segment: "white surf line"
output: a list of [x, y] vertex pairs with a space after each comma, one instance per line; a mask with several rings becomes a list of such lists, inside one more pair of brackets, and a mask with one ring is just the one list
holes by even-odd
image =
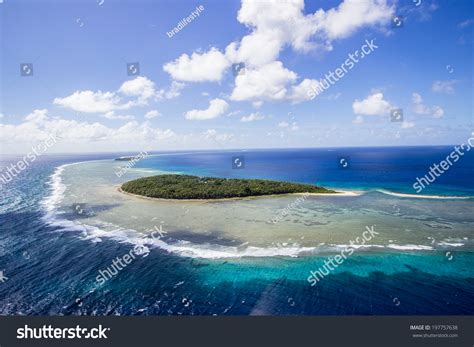
[[449, 242], [441, 241], [436, 243], [438, 244], [436, 245], [441, 246], [454, 247], [458, 247], [465, 246], [465, 243], [457, 242]]
[[61, 175], [66, 167], [85, 162], [80, 162], [61, 165], [55, 168], [55, 172], [50, 177], [51, 195], [46, 198], [42, 203], [48, 213], [43, 217], [48, 224], [61, 227], [65, 230], [73, 230], [87, 233], [84, 238], [94, 241], [103, 237], [107, 237], [115, 240], [119, 242], [124, 242], [134, 245], [150, 245], [181, 256], [195, 258], [214, 259], [231, 258], [254, 257], [271, 257], [278, 256], [297, 257], [300, 253], [314, 251], [315, 247], [290, 247], [286, 248], [272, 247], [267, 248], [263, 247], [254, 247], [250, 246], [241, 250], [236, 247], [229, 247], [217, 245], [199, 245], [186, 241], [178, 240], [177, 243], [169, 244], [161, 240], [150, 238], [143, 238], [136, 230], [129, 230], [119, 229], [112, 231], [106, 231], [99, 228], [82, 223], [78, 224], [66, 219], [58, 219], [54, 211], [63, 199], [66, 188], [62, 182]]
[[[120, 229], [112, 231], [106, 231], [96, 227], [89, 226], [85, 224], [77, 224], [71, 221], [64, 219], [57, 219], [54, 212], [58, 204], [62, 201], [64, 194], [66, 188], [62, 182], [61, 175], [66, 167], [90, 162], [103, 161], [108, 161], [111, 159], [100, 159], [64, 164], [56, 167], [54, 172], [50, 177], [51, 195], [47, 197], [43, 200], [43, 204], [49, 213], [45, 217], [50, 217], [48, 223], [61, 226], [65, 229], [71, 229], [86, 232], [87, 236], [85, 238], [94, 240], [101, 237], [106, 237], [114, 239], [120, 242], [126, 242], [133, 245], [150, 245], [184, 257], [211, 259], [256, 257], [260, 258], [281, 256], [288, 257], [297, 257], [304, 254], [317, 254], [322, 251], [329, 251], [325, 248], [339, 248], [347, 245], [343, 245], [309, 246], [294, 245], [287, 247], [263, 247], [249, 246], [242, 249], [238, 247], [206, 244], [194, 244], [188, 241], [177, 240], [177, 243], [167, 243], [162, 240], [147, 238], [143, 239], [135, 230], [128, 230]], [[387, 245], [366, 245], [360, 248], [387, 249], [392, 249], [400, 251], [421, 251], [434, 250], [432, 246], [410, 244], [404, 245], [399, 245], [391, 243]], [[338, 191], [353, 196], [362, 194], [365, 192], [342, 191]], [[343, 196], [339, 194], [319, 193], [314, 193], [316, 195]]]
[[292, 193], [295, 194], [307, 194], [310, 196], [334, 196], [332, 197], [341, 196], [359, 196], [365, 194], [365, 192], [363, 191], [357, 191], [341, 190], [329, 188], [324, 187], [327, 189], [329, 189], [334, 191], [337, 193]]
[[474, 197], [468, 196], [450, 196], [428, 195], [409, 194], [405, 193], [397, 193], [384, 190], [376, 190], [376, 191], [387, 195], [399, 197], [413, 198], [428, 199], [432, 199], [461, 200], [471, 199]]
[[[238, 247], [231, 247], [219, 245], [200, 245], [185, 241], [179, 240], [175, 243], [170, 244], [160, 240], [149, 238], [143, 239], [135, 230], [124, 230], [118, 229], [110, 232], [82, 223], [78, 224], [66, 219], [58, 219], [55, 213], [55, 210], [63, 199], [66, 187], [62, 182], [61, 175], [66, 167], [87, 162], [85, 161], [74, 163], [64, 164], [55, 168], [54, 172], [50, 177], [51, 194], [43, 201], [43, 205], [46, 209], [47, 213], [44, 217], [48, 224], [61, 227], [65, 230], [74, 230], [87, 233], [85, 238], [93, 241], [105, 236], [120, 242], [124, 242], [134, 245], [146, 245], [153, 246], [174, 254], [185, 257], [209, 259], [238, 258], [259, 257], [274, 257], [278, 256], [289, 257], [297, 257], [303, 253], [311, 253], [317, 250], [319, 247], [304, 247], [300, 246], [280, 247], [261, 247], [249, 246], [242, 249]], [[86, 161], [94, 162], [99, 160]]]
[[61, 175], [66, 167], [87, 163], [102, 161], [108, 161], [111, 159], [98, 159], [96, 160], [92, 160], [82, 161], [71, 163], [63, 164], [54, 168], [54, 172], [49, 176], [50, 180], [47, 182], [50, 187], [50, 195], [46, 197], [42, 200], [40, 204], [44, 207], [47, 213], [45, 217], [51, 217], [54, 210], [61, 202], [64, 196], [64, 193], [66, 188], [62, 182]]

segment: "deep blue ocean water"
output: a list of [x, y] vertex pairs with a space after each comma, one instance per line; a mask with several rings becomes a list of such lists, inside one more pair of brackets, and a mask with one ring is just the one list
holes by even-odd
[[[153, 165], [157, 168], [162, 168], [182, 172], [189, 172], [201, 175], [241, 178], [263, 178], [317, 184], [329, 187], [359, 189], [383, 189], [394, 190], [401, 193], [415, 193], [413, 186], [417, 177], [423, 177], [428, 171], [430, 166], [443, 160], [454, 149], [451, 147], [382, 147], [378, 148], [299, 149], [232, 151], [194, 155], [170, 156], [156, 157], [146, 163], [139, 163], [136, 167]], [[447, 171], [437, 179], [435, 184], [431, 184], [423, 190], [423, 194], [474, 195], [474, 184], [472, 177], [474, 166], [474, 152], [468, 152], [456, 162], [452, 170]], [[231, 157], [243, 158], [245, 169], [232, 169]], [[347, 170], [338, 164], [340, 159], [346, 159], [348, 163]]]
[[[244, 259], [239, 261], [196, 259], [179, 256], [155, 249], [145, 258], [139, 258], [101, 288], [94, 290], [93, 283], [98, 271], [109, 266], [112, 259], [130, 251], [130, 246], [110, 239], [95, 243], [81, 238], [75, 230], [67, 231], [48, 225], [42, 218], [45, 213], [40, 202], [50, 194], [49, 180], [58, 165], [89, 160], [112, 158], [130, 153], [85, 155], [50, 155], [41, 157], [11, 182], [1, 187], [0, 240], [0, 270], [7, 279], [0, 283], [0, 314], [53, 315], [207, 315], [290, 314], [325, 315], [474, 314], [474, 255], [472, 251], [457, 252], [450, 262], [443, 254], [411, 252], [372, 253], [353, 256], [344, 263], [344, 268], [330, 275], [314, 288], [308, 285], [303, 274], [298, 281], [297, 273], [305, 274], [308, 268], [316, 268], [321, 259], [280, 258]], [[192, 174], [227, 177], [264, 178], [316, 184], [328, 187], [371, 190], [382, 189], [398, 193], [416, 194], [412, 187], [416, 178], [425, 175], [432, 164], [440, 161], [452, 151], [452, 147], [414, 147], [410, 148], [360, 148], [186, 152], [152, 157], [137, 164], [137, 168], [153, 168]], [[474, 196], [473, 170], [474, 154], [468, 153], [435, 182], [421, 194], [452, 196]], [[232, 169], [232, 158], [237, 156], [245, 162], [245, 169]], [[2, 157], [0, 168], [15, 162], [19, 157]], [[340, 157], [349, 160], [349, 168], [339, 168]], [[466, 275], [465, 268], [473, 270]]]

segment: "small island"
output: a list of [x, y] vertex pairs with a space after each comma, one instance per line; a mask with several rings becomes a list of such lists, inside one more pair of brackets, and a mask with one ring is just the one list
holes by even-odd
[[121, 189], [122, 192], [149, 198], [162, 199], [191, 200], [223, 199], [259, 196], [288, 194], [299, 193], [308, 193], [331, 194], [337, 192], [313, 185], [287, 182], [257, 179], [232, 179], [209, 177], [201, 177], [189, 175], [167, 174], [136, 179], [122, 184]]

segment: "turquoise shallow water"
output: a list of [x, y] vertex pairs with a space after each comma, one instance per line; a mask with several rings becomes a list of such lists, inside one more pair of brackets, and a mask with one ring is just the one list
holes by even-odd
[[[243, 152], [225, 152], [153, 156], [140, 162], [123, 177], [116, 177], [115, 170], [120, 164], [109, 155], [43, 158], [3, 191], [0, 218], [0, 268], [9, 279], [0, 285], [1, 314], [118, 314], [122, 315], [167, 314], [231, 314], [472, 314], [474, 305], [473, 240], [473, 199], [455, 199], [472, 195], [472, 181], [465, 176], [472, 171], [472, 160], [464, 162], [437, 185], [422, 193], [455, 197], [448, 199], [421, 199], [417, 197], [393, 196], [377, 190], [409, 194], [411, 181], [437, 156], [450, 149], [433, 149], [433, 153], [420, 157], [418, 151], [402, 153], [372, 149], [351, 153], [352, 173], [336, 168], [333, 160], [342, 153], [323, 151], [244, 152], [246, 168], [242, 170], [231, 169], [230, 160]], [[311, 197], [274, 225], [267, 221], [295, 199], [289, 197], [191, 205], [160, 203], [127, 197], [116, 191], [121, 181], [167, 171], [229, 177], [254, 177], [291, 180], [349, 189], [364, 188], [361, 195], [345, 197]], [[337, 254], [372, 224], [379, 234], [357, 250], [313, 287], [306, 281], [311, 272], [320, 269], [328, 258]], [[112, 261], [134, 250], [138, 244], [143, 252], [104, 284], [98, 286], [96, 278], [100, 272], [111, 268]], [[163, 226], [166, 234], [157, 240], [149, 236], [156, 226]], [[106, 158], [106, 160], [66, 166], [61, 165]]]
[[[472, 274], [472, 261], [470, 253], [458, 252], [451, 259], [439, 253], [430, 255], [424, 254], [403, 254], [397, 253], [387, 254], [379, 253], [359, 255], [355, 254], [334, 270], [331, 274], [336, 275], [348, 272], [355, 276], [368, 277], [375, 272], [382, 272], [386, 275], [393, 275], [401, 273], [409, 273], [414, 269], [421, 269], [428, 275], [447, 277], [462, 277], [469, 278]], [[258, 259], [221, 262], [208, 262], [202, 271], [206, 279], [206, 283], [210, 285], [226, 281], [243, 282], [255, 279], [275, 280], [284, 277], [289, 280], [297, 281], [308, 276], [311, 271], [323, 267], [326, 257], [308, 257], [303, 259], [290, 259], [286, 258]], [[220, 271], [216, 271], [217, 266]]]
[[[202, 164], [192, 167], [182, 165], [179, 171], [175, 164], [168, 161], [186, 162], [190, 157], [198, 163], [200, 157], [209, 158], [209, 153], [152, 156], [139, 162], [139, 166], [128, 169], [125, 175], [119, 177], [115, 175], [127, 162], [108, 160], [87, 162], [61, 167], [54, 177], [54, 192], [45, 204], [52, 218], [69, 226], [88, 225], [86, 232], [90, 238], [108, 236], [133, 243], [142, 243], [184, 256], [199, 258], [226, 258], [318, 255], [324, 253], [339, 253], [353, 242], [358, 252], [387, 251], [449, 251], [454, 248], [458, 251], [473, 250], [472, 229], [474, 218], [471, 212], [474, 205], [468, 187], [464, 195], [450, 196], [447, 190], [440, 196], [399, 193], [383, 181], [369, 189], [355, 191], [352, 195], [328, 196], [310, 196], [292, 195], [252, 198], [227, 201], [194, 202], [154, 201], [134, 197], [120, 193], [118, 189], [123, 182], [139, 177], [167, 172], [181, 172], [199, 174]], [[149, 236], [159, 228], [167, 234], [157, 240]], [[216, 172], [207, 174], [224, 176], [228, 169], [217, 165]], [[376, 231], [366, 242], [361, 237], [368, 228]], [[297, 160], [293, 170], [305, 172], [296, 165], [305, 166], [307, 161]], [[270, 174], [260, 173], [262, 178], [275, 178], [276, 173], [272, 170]], [[222, 156], [233, 157], [233, 155], [218, 153], [216, 161]], [[246, 158], [252, 158], [253, 153], [246, 153]], [[262, 153], [256, 153], [257, 159], [262, 157]]]

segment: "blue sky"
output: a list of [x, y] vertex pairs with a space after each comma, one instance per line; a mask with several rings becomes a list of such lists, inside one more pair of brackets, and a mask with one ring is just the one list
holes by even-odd
[[[459, 144], [466, 141], [473, 129], [473, 104], [472, 67], [474, 14], [472, 1], [415, 1], [354, 0], [336, 1], [184, 1], [62, 1], [4, 1], [0, 5], [2, 27], [0, 149], [4, 153], [25, 153], [54, 131], [63, 138], [50, 152], [71, 152], [184, 149], [423, 145]], [[349, 54], [361, 49], [367, 39], [379, 46], [315, 99], [309, 98], [308, 91], [319, 84], [325, 74], [343, 65]], [[188, 24], [169, 38], [168, 33], [200, 6], [204, 8]], [[125, 64], [139, 62], [140, 76], [128, 76]], [[33, 76], [20, 76], [21, 63], [33, 63]], [[390, 111], [399, 108], [403, 109], [403, 122], [391, 122]], [[234, 76], [231, 65], [238, 63], [246, 64], [241, 75]], [[403, 16], [403, 27], [392, 28], [393, 16]]]

